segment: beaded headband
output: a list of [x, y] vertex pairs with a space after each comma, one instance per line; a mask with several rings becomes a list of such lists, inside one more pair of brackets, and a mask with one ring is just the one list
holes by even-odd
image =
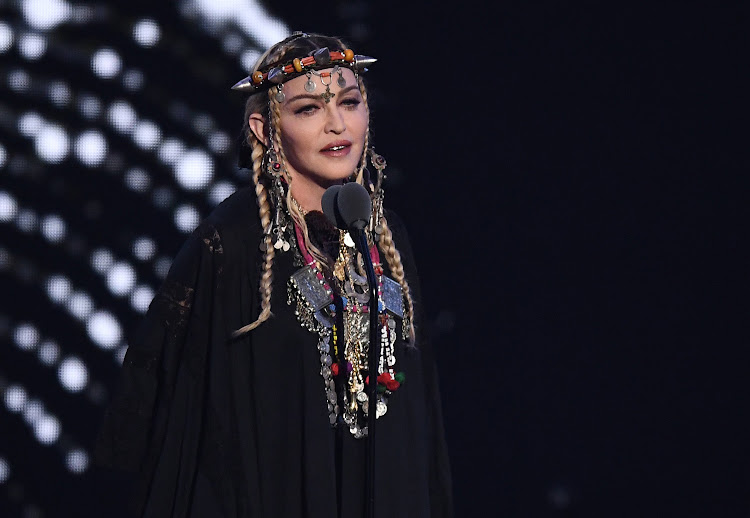
[[366, 72], [368, 66], [378, 60], [369, 56], [357, 55], [349, 48], [342, 51], [330, 51], [326, 46], [313, 52], [311, 56], [296, 58], [286, 64], [273, 66], [266, 71], [257, 70], [247, 77], [236, 83], [231, 89], [235, 90], [248, 91], [252, 93], [267, 89], [274, 85], [278, 85], [296, 77], [322, 69], [336, 67], [348, 67], [357, 74]]

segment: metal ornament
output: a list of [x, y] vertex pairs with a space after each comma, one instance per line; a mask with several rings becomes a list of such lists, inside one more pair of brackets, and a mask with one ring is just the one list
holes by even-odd
[[283, 84], [278, 84], [277, 89], [277, 93], [275, 94], [275, 98], [276, 102], [281, 103], [283, 103], [285, 99], [285, 95], [283, 91]]
[[334, 69], [333, 73], [335, 74], [337, 71], [339, 75], [337, 79], [337, 83], [340, 88], [344, 88], [346, 85], [346, 81], [344, 77], [343, 76], [343, 70], [337, 65]]
[[312, 73], [308, 71], [307, 76], [307, 82], [305, 83], [305, 87], [304, 87], [307, 92], [310, 93], [314, 92], [316, 88], [316, 84], [312, 81]]

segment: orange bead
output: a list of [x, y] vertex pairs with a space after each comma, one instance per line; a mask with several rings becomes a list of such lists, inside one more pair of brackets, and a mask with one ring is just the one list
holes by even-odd
[[251, 75], [253, 84], [257, 85], [261, 83], [263, 79], [263, 73], [260, 71], [256, 71]]
[[344, 60], [347, 62], [353, 62], [354, 60], [354, 52], [350, 49], [345, 49], [344, 54]]
[[303, 67], [301, 62], [299, 58], [294, 58], [293, 63], [294, 70], [297, 72], [301, 72], [303, 71]]

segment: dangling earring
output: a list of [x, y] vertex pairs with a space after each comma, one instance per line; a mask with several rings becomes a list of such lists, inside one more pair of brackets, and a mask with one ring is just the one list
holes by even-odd
[[[288, 251], [291, 247], [288, 235], [290, 226], [284, 210], [284, 201], [286, 194], [282, 174], [283, 167], [276, 154], [275, 150], [270, 146], [266, 152], [265, 158], [267, 174], [272, 178], [271, 189], [270, 189], [274, 207], [274, 217], [270, 228], [266, 230], [266, 235], [270, 235], [274, 249], [284, 252]], [[261, 249], [265, 248], [265, 239], [261, 243]]]

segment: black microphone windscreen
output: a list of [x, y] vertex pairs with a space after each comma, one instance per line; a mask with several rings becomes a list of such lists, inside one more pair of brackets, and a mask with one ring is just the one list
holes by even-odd
[[347, 228], [355, 228], [362, 229], [370, 220], [372, 206], [370, 197], [365, 188], [361, 185], [355, 182], [351, 182], [342, 186], [337, 196], [337, 205], [341, 216], [346, 224]]
[[330, 223], [338, 228], [346, 230], [347, 228], [346, 224], [339, 213], [337, 200], [338, 194], [342, 187], [341, 185], [335, 185], [328, 188], [324, 193], [322, 197], [321, 202], [323, 212]]

